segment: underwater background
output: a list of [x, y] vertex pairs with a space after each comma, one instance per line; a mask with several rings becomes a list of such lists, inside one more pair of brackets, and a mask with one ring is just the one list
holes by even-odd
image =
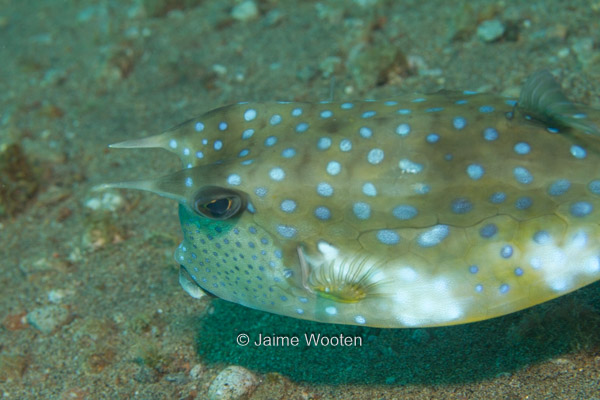
[[[96, 184], [161, 175], [180, 169], [176, 158], [159, 149], [140, 152], [108, 151], [108, 143], [155, 134], [212, 109], [241, 101], [307, 101], [393, 98], [402, 93], [468, 89], [516, 97], [526, 76], [542, 68], [552, 71], [571, 100], [600, 109], [600, 1], [561, 1], [321, 0], [123, 0], [0, 0], [0, 391], [8, 399], [366, 399], [600, 399], [600, 283], [521, 312], [473, 324], [429, 329], [382, 329], [314, 323], [260, 312], [217, 299], [193, 299], [178, 286], [178, 266], [171, 255], [182, 238], [175, 203], [140, 191], [92, 191]], [[237, 345], [236, 338], [243, 333], [254, 339], [260, 335], [301, 336], [308, 334], [361, 337], [362, 346], [306, 346], [258, 347]], [[217, 392], [224, 379], [236, 390]]]

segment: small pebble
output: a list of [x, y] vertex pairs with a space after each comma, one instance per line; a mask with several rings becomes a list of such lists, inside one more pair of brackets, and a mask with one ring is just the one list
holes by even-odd
[[499, 39], [504, 35], [506, 27], [499, 19], [495, 19], [483, 21], [477, 28], [477, 37], [485, 42], [491, 42], [495, 41]]
[[146, 365], [140, 365], [138, 371], [133, 375], [133, 379], [138, 382], [144, 384], [151, 384], [157, 382], [159, 379], [159, 375], [156, 369], [150, 367]]
[[117, 193], [112, 192], [106, 192], [100, 197], [94, 197], [89, 199], [84, 203], [85, 207], [89, 208], [95, 211], [101, 210], [104, 211], [115, 211], [124, 205], [124, 198]]
[[567, 359], [563, 358], [556, 358], [551, 360], [550, 360], [553, 364], [558, 365], [562, 365], [570, 367], [573, 367], [575, 364], [571, 361]]
[[284, 18], [285, 16], [280, 10], [274, 9], [273, 9], [266, 14], [262, 22], [264, 26], [272, 26], [276, 25], [281, 22]]
[[589, 37], [585, 37], [581, 38], [575, 38], [572, 40], [573, 44], [572, 43], [571, 49], [575, 54], [579, 62], [584, 65], [584, 68], [589, 65], [596, 65], [599, 58], [597, 52], [593, 50], [595, 45], [593, 38]]
[[191, 369], [189, 373], [191, 378], [193, 379], [197, 379], [201, 377], [205, 372], [205, 368], [204, 365], [199, 363], [199, 364], [194, 365]]
[[231, 14], [232, 18], [241, 21], [248, 21], [254, 19], [259, 16], [258, 8], [255, 2], [251, 0], [246, 0], [237, 5], [232, 9]]
[[29, 326], [26, 320], [26, 312], [20, 312], [6, 316], [2, 323], [2, 327], [10, 331], [15, 331], [24, 329]]
[[259, 382], [257, 377], [245, 368], [238, 366], [229, 366], [220, 372], [216, 378], [212, 382], [208, 391], [208, 398], [211, 400], [235, 400], [247, 397], [254, 391]]
[[557, 55], [559, 58], [565, 58], [569, 56], [570, 54], [570, 49], [566, 47], [565, 47], [558, 50]]
[[26, 319], [29, 324], [35, 328], [46, 334], [51, 333], [58, 328], [64, 325], [68, 322], [70, 315], [69, 311], [65, 308], [57, 305], [46, 306], [37, 308], [27, 314]]
[[178, 372], [180, 373], [175, 373], [164, 375], [164, 379], [169, 382], [177, 385], [181, 385], [185, 384], [188, 380], [188, 378], [186, 374], [182, 372]]
[[57, 304], [61, 303], [64, 299], [66, 297], [73, 294], [71, 290], [57, 289], [53, 289], [48, 292], [48, 300], [52, 303]]

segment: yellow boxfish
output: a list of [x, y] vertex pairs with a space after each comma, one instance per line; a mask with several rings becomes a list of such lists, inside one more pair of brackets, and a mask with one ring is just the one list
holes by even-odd
[[177, 200], [184, 240], [175, 252], [182, 287], [197, 299], [206, 293], [259, 310], [315, 321], [394, 328], [436, 326], [466, 323], [504, 315], [557, 297], [600, 279], [600, 192], [599, 113], [571, 103], [548, 71], [539, 72], [528, 78], [518, 101], [488, 94], [444, 91], [428, 95], [407, 95], [388, 101], [297, 103], [291, 102], [241, 103], [213, 110], [156, 136], [114, 144], [111, 148], [164, 148], [180, 156], [184, 169], [159, 179], [101, 185], [102, 188], [125, 188], [146, 190]]

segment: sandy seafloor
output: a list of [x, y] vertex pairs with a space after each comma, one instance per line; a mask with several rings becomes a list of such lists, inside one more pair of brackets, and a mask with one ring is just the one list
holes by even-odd
[[[515, 96], [526, 75], [545, 67], [554, 73], [572, 99], [600, 108], [600, 0], [476, 1], [295, 1], [257, 0], [259, 15], [247, 21], [231, 18], [234, 0], [0, 0], [0, 144], [19, 143], [39, 187], [18, 213], [0, 220], [0, 397], [8, 399], [204, 399], [215, 376], [228, 365], [240, 365], [260, 379], [250, 399], [600, 399], [600, 285], [596, 283], [554, 301], [504, 317], [468, 325], [431, 329], [386, 330], [310, 323], [251, 310], [219, 300], [193, 300], [179, 286], [172, 254], [181, 237], [175, 203], [151, 194], [116, 190], [104, 198], [90, 189], [98, 183], [162, 175], [179, 168], [177, 158], [162, 150], [108, 150], [106, 144], [159, 132], [213, 108], [244, 100], [314, 100], [335, 99], [389, 98], [405, 92], [430, 92], [441, 88], [480, 90]], [[236, 346], [235, 337], [239, 332], [288, 335], [316, 332], [362, 336], [363, 347], [309, 348], [257, 348]], [[497, 19], [506, 29], [498, 40], [485, 40], [476, 30], [484, 20]]]

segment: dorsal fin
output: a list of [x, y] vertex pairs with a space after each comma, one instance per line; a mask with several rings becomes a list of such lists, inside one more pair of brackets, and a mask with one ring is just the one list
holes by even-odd
[[526, 81], [523, 87], [516, 109], [528, 119], [532, 119], [542, 123], [551, 128], [568, 128], [580, 130], [588, 134], [600, 136], [600, 130], [593, 122], [588, 119], [587, 115], [583, 110], [568, 99], [550, 72], [546, 70], [542, 70], [531, 75]]

